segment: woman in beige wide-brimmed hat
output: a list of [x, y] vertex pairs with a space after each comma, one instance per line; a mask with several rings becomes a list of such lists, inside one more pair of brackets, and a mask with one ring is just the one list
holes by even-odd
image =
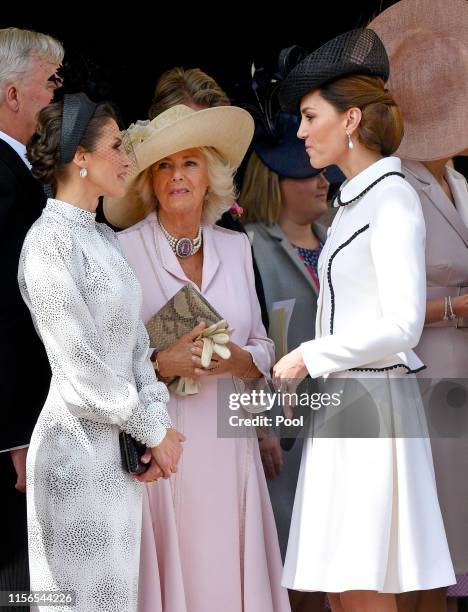
[[[425, 326], [420, 342], [415, 350], [428, 368], [419, 375], [426, 379], [455, 378], [467, 380], [468, 374], [468, 189], [465, 178], [446, 163], [454, 156], [466, 154], [468, 147], [468, 119], [466, 109], [468, 97], [468, 3], [464, 0], [403, 0], [382, 13], [369, 26], [379, 34], [388, 52], [391, 66], [389, 85], [403, 113], [405, 134], [397, 153], [403, 160], [403, 172], [420, 196], [426, 227], [427, 304]], [[452, 598], [468, 595], [468, 451], [467, 431], [459, 432], [454, 437], [457, 406], [451, 405], [448, 395], [455, 387], [441, 383], [433, 389], [428, 414], [432, 430], [432, 447], [438, 492], [451, 554], [458, 582], [448, 589], [450, 610], [456, 610], [456, 601]], [[411, 594], [407, 610], [445, 611], [445, 589]]]
[[233, 174], [245, 154], [253, 134], [253, 120], [245, 110], [230, 106], [197, 110], [178, 104], [150, 121], [131, 126], [126, 134], [133, 146], [133, 163], [125, 197], [104, 202], [106, 218], [116, 225], [124, 228], [137, 218], [143, 219], [119, 234], [120, 243], [143, 288], [142, 319], [146, 322], [178, 291], [188, 283], [195, 287], [234, 329], [229, 343], [230, 357], [224, 360], [215, 354], [206, 368], [201, 365], [202, 346], [196, 339], [203, 327], [199, 327], [153, 357], [158, 376], [168, 382], [177, 375], [197, 380], [199, 392], [183, 396], [172, 390], [168, 411], [186, 437], [184, 460], [173, 479], [148, 486], [143, 516], [143, 530], [142, 553], [140, 581], [140, 612], [238, 612], [245, 609], [266, 612], [290, 612], [287, 591], [280, 586], [282, 565], [275, 525], [256, 437], [235, 437], [235, 427], [218, 435], [217, 424], [222, 416], [217, 386], [224, 385], [229, 393], [236, 392], [232, 377], [255, 379], [269, 373], [275, 352], [263, 326], [254, 283], [251, 252], [248, 236], [216, 226], [215, 222], [234, 201]]

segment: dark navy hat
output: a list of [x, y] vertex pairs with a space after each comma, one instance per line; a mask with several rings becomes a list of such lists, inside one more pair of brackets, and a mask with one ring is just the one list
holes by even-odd
[[[311, 178], [321, 173], [323, 169], [317, 169], [311, 166], [309, 156], [305, 150], [304, 141], [298, 138], [297, 133], [299, 128], [300, 120], [298, 116], [283, 112], [278, 112], [272, 119], [272, 129], [268, 130], [263, 123], [257, 123], [253, 143], [253, 149], [263, 163], [271, 170], [280, 176], [286, 178], [300, 179]], [[330, 166], [324, 170], [328, 182], [342, 182], [345, 178], [337, 166]]]

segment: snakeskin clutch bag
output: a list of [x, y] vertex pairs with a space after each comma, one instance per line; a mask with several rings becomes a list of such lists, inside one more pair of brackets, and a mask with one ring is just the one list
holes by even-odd
[[191, 284], [186, 284], [147, 322], [146, 327], [150, 340], [150, 346], [160, 351], [164, 350], [175, 342], [183, 335], [189, 332], [202, 321], [206, 321], [207, 327], [222, 320], [221, 316], [211, 305]]

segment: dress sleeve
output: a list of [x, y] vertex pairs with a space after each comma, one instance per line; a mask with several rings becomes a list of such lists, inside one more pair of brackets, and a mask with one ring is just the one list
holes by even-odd
[[408, 185], [400, 184], [381, 192], [375, 199], [375, 209], [371, 217], [369, 226], [371, 255], [377, 283], [377, 292], [382, 315], [372, 322], [362, 318], [352, 329], [306, 342], [301, 345], [301, 351], [309, 374], [313, 378], [365, 365], [403, 351], [414, 348], [418, 343], [424, 326], [426, 290], [425, 261], [425, 224], [418, 195]]
[[[36, 328], [44, 344], [52, 368], [54, 384], [67, 407], [74, 416], [97, 422], [117, 425], [149, 447], [157, 446], [164, 437], [170, 422], [164, 406], [167, 396], [153, 377], [154, 394], [150, 397], [143, 378], [139, 378], [140, 389], [114, 370], [105, 360], [104, 349], [107, 339], [101, 338], [94, 319], [85, 300], [81, 284], [80, 269], [81, 264], [77, 255], [72, 236], [66, 232], [59, 232], [55, 226], [43, 224], [33, 228], [26, 239], [20, 260], [19, 279], [21, 293], [32, 314]], [[139, 345], [133, 348], [134, 359], [139, 360]], [[144, 344], [144, 339], [140, 337], [139, 342]]]
[[273, 341], [267, 336], [262, 320], [261, 311], [255, 287], [255, 281], [252, 258], [252, 250], [247, 235], [243, 234], [239, 234], [243, 241], [243, 256], [245, 273], [249, 291], [250, 301], [251, 324], [249, 337], [246, 345], [242, 347], [251, 354], [254, 364], [262, 374], [269, 376], [271, 367], [273, 366], [275, 353]]
[[159, 417], [160, 422], [167, 428], [172, 428], [172, 423], [166, 409], [166, 405], [169, 401], [169, 393], [165, 384], [157, 380], [154, 369], [149, 357], [149, 338], [145, 327], [141, 319], [138, 328], [138, 335], [136, 344], [133, 355], [133, 369], [136, 386], [141, 402], [149, 409], [154, 411]]

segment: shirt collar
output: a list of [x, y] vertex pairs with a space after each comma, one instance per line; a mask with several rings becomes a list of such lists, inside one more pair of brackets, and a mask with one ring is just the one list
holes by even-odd
[[29, 161], [26, 156], [26, 146], [22, 143], [13, 138], [4, 132], [0, 130], [0, 138], [13, 148], [17, 154], [18, 154], [30, 171], [31, 169], [31, 165]]
[[[401, 160], [396, 157], [385, 157], [372, 164], [353, 178], [342, 184], [341, 191], [341, 198], [342, 202], [346, 202], [356, 197], [361, 193], [375, 181], [383, 175], [389, 172], [401, 172]], [[335, 207], [337, 204], [335, 201]]]

